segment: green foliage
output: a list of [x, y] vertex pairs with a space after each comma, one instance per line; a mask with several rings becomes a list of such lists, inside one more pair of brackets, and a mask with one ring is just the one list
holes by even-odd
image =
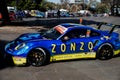
[[99, 4], [96, 9], [98, 13], [107, 13], [109, 9], [109, 7], [105, 4]]
[[10, 6], [17, 6], [17, 9], [27, 10], [38, 9], [44, 11], [48, 10], [49, 9], [55, 9], [53, 8], [57, 5], [56, 4], [51, 2], [47, 2], [47, 0], [19, 0], [17, 1], [19, 2], [15, 2], [18, 0], [12, 0], [13, 1], [6, 0], [7, 5]]

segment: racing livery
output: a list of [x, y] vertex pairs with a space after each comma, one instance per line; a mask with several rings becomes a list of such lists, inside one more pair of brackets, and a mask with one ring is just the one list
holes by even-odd
[[[14, 40], [7, 44], [5, 48], [6, 54], [8, 54], [12, 56], [13, 61], [15, 65], [20, 65], [29, 64], [35, 66], [40, 66], [48, 62], [63, 60], [67, 60], [85, 58], [98, 58], [103, 60], [110, 59], [115, 55], [118, 55], [120, 52], [120, 45], [119, 34], [112, 31], [117, 27], [119, 27], [119, 25], [108, 25], [113, 28], [109, 31], [104, 30], [100, 30], [100, 28], [103, 23], [99, 25], [98, 29], [83, 25], [77, 24], [64, 23], [56, 26], [42, 34], [40, 33], [29, 33], [20, 35], [17, 39]], [[108, 24], [104, 23], [105, 24], [107, 25]]]

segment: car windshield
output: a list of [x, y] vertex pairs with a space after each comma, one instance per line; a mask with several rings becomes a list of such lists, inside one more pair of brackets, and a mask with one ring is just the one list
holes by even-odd
[[59, 31], [54, 28], [53, 28], [49, 30], [42, 35], [44, 37], [48, 39], [57, 39], [61, 34]]

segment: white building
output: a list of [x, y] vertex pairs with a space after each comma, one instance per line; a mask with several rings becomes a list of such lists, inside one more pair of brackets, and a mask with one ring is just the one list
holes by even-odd
[[79, 3], [83, 3], [83, 1], [81, 0], [69, 0], [69, 3], [73, 3], [78, 4]]
[[82, 3], [89, 4], [91, 2], [89, 1], [94, 1], [101, 2], [101, 0], [69, 0], [69, 3], [73, 3], [78, 4]]

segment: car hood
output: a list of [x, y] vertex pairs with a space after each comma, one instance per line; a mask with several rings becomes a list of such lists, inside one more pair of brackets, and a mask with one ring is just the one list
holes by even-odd
[[40, 33], [25, 33], [27, 34], [23, 34], [18, 37], [18, 38], [13, 41], [12, 41], [6, 45], [6, 49], [10, 49], [9, 48], [13, 49], [18, 45], [25, 42], [38, 39], [43, 39]]
[[18, 37], [15, 41], [15, 42], [19, 42], [19, 43], [28, 41], [33, 40], [39, 39], [43, 39], [40, 33], [25, 33], [27, 34], [23, 34]]

